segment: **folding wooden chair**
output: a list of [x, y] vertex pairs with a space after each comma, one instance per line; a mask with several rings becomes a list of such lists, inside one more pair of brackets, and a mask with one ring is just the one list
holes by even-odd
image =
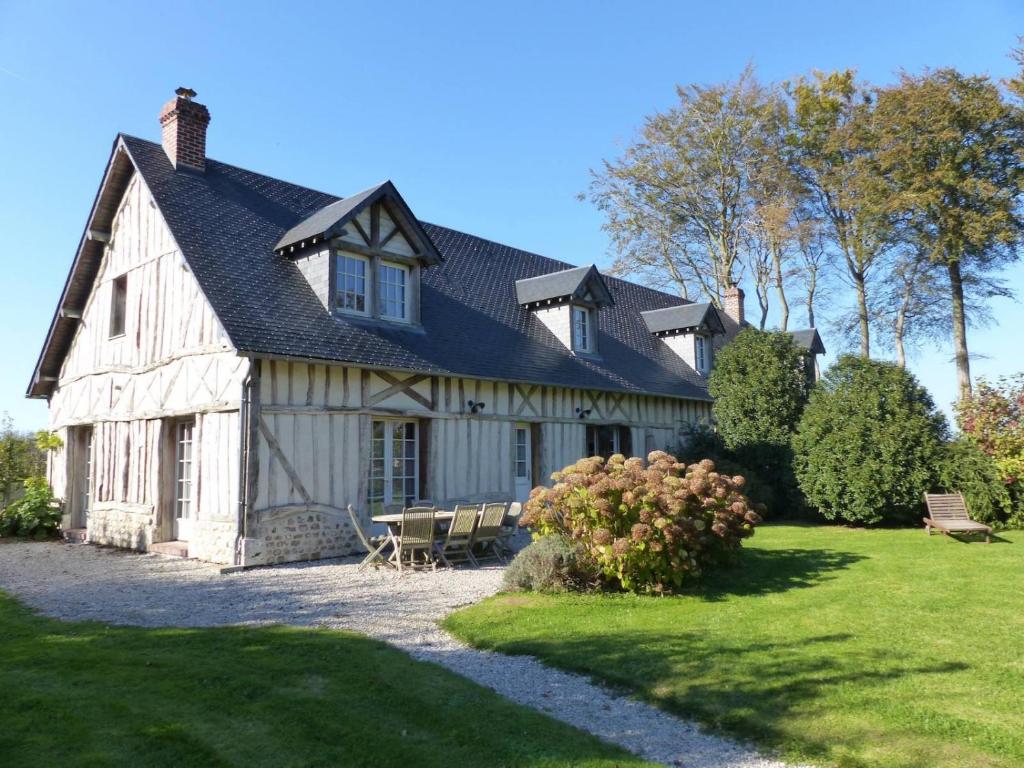
[[439, 543], [437, 550], [438, 556], [445, 565], [451, 566], [456, 562], [469, 562], [475, 565], [476, 561], [471, 550], [474, 534], [476, 530], [480, 511], [480, 505], [460, 504], [455, 507], [454, 515], [447, 532], [444, 541]]
[[359, 565], [360, 569], [375, 561], [380, 561], [391, 566], [390, 562], [381, 553], [388, 547], [391, 542], [390, 536], [386, 535], [368, 537], [360, 524], [358, 515], [353, 506], [349, 503], [347, 510], [353, 527], [361, 544], [368, 554]]

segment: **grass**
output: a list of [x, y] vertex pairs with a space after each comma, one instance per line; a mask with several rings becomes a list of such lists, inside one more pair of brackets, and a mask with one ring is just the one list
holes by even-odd
[[31, 766], [204, 766], [538, 766], [642, 766], [642, 761], [543, 715], [507, 702], [496, 694], [432, 664], [418, 662], [384, 644], [352, 633], [271, 626], [200, 629], [144, 629], [57, 621], [37, 616], [0, 592], [0, 685], [4, 709], [0, 729], [0, 764], [11, 768]]
[[661, 707], [798, 760], [825, 765], [899, 768], [943, 766], [999, 767], [1024, 765], [1024, 532], [1005, 533], [992, 545], [928, 538], [921, 530], [860, 530], [820, 526], [773, 525], [762, 528], [746, 545], [739, 565], [713, 575], [694, 593], [665, 599], [617, 595], [500, 595], [448, 617], [446, 628], [478, 647], [529, 655], [636, 693]]

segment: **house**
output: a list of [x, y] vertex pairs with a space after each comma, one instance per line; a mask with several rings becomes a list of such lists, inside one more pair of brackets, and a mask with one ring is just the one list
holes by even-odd
[[721, 313], [644, 287], [419, 220], [391, 181], [342, 199], [212, 160], [205, 153], [210, 112], [185, 88], [161, 112], [162, 143], [118, 135], [29, 387], [28, 396], [48, 400], [51, 428], [63, 438], [65, 447], [50, 458], [49, 480], [65, 508], [65, 528], [82, 529], [93, 543], [185, 554], [216, 563], [255, 565], [335, 556], [352, 552], [355, 542], [344, 508], [351, 502], [365, 515], [386, 504], [499, 495], [524, 499], [533, 485], [585, 454], [642, 453], [675, 445], [688, 426], [710, 417], [706, 383], [714, 339], [724, 331]]

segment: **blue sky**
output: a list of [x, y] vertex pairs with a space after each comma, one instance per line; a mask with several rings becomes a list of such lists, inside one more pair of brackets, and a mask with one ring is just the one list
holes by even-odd
[[[750, 61], [764, 80], [779, 80], [812, 70], [855, 67], [866, 80], [886, 82], [896, 70], [948, 65], [1004, 77], [1014, 71], [1008, 53], [1024, 28], [1024, 4], [1013, 2], [731, 2], [301, 3], [133, 3], [0, 0], [0, 230], [6, 235], [0, 267], [0, 411], [9, 411], [21, 429], [45, 426], [46, 406], [23, 395], [117, 131], [158, 140], [157, 112], [179, 84], [193, 87], [212, 114], [207, 150], [217, 159], [342, 195], [390, 177], [419, 217], [571, 262], [607, 264], [607, 244], [598, 212], [575, 198], [587, 186], [588, 170], [629, 142], [644, 115], [674, 102], [674, 84], [732, 79]], [[1022, 369], [1024, 311], [1019, 301], [1003, 300], [994, 306], [997, 325], [970, 333], [975, 373], [993, 376]], [[919, 352], [910, 365], [944, 407], [954, 398], [955, 384], [950, 349]], [[1006, 272], [1011, 282], [1024, 286], [1024, 266]]]

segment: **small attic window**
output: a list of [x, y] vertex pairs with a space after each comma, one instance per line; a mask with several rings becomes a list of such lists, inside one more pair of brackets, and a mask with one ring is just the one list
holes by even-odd
[[696, 365], [698, 372], [706, 374], [709, 369], [707, 362], [708, 357], [707, 350], [707, 339], [701, 335], [695, 336], [695, 351]]
[[590, 310], [584, 307], [572, 306], [572, 330], [573, 350], [580, 352], [592, 352], [592, 335], [590, 315]]
[[109, 334], [110, 339], [125, 335], [127, 287], [127, 274], [114, 278], [111, 284], [111, 304]]

